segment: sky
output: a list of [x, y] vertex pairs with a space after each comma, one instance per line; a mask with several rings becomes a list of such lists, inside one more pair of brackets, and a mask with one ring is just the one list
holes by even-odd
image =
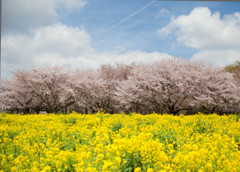
[[100, 65], [108, 63], [148, 63], [165, 58], [173, 57], [180, 57], [190, 61], [204, 61], [206, 64], [218, 67], [228, 65], [240, 60], [240, 2], [195, 1], [129, 0], [28, 0], [2, 0], [2, 37], [1, 41], [2, 55], [2, 79], [11, 78], [16, 70], [27, 70], [34, 66], [40, 67], [60, 65], [67, 69], [75, 70], [75, 69], [98, 68]]

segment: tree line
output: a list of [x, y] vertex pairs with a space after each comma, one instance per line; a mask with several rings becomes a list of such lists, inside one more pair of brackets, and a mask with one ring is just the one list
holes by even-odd
[[180, 114], [179, 113], [191, 114], [199, 112], [208, 113], [234, 113], [240, 111], [240, 101], [239, 76], [235, 69], [238, 64], [228, 66], [224, 68], [214, 68], [199, 62], [190, 62], [180, 58], [171, 58], [157, 61], [150, 64], [114, 64], [116, 65], [106, 64], [102, 65], [97, 69], [90, 69], [74, 71], [67, 71], [58, 66], [39, 68], [32, 68], [29, 70], [19, 70], [14, 72], [14, 76], [10, 79], [1, 81], [0, 86], [0, 109], [11, 112], [34, 113], [38, 113], [42, 111], [49, 113], [56, 113], [60, 111], [67, 113], [73, 111], [81, 113], [95, 113], [103, 108], [107, 113], [135, 112], [143, 114], [156, 113]]

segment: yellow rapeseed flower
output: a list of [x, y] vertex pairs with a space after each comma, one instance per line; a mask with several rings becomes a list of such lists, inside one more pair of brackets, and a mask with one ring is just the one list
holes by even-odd
[[40, 115], [5, 115], [5, 117], [0, 116], [0, 145], [2, 152], [0, 155], [0, 171], [18, 170], [19, 171], [49, 171], [53, 170], [60, 171], [100, 171], [125, 171], [129, 166], [138, 167], [133, 170], [152, 171], [225, 171], [240, 171], [240, 152], [239, 150], [240, 126], [236, 119], [236, 115], [228, 115], [218, 116], [217, 114], [205, 115], [201, 113], [190, 116], [175, 116], [167, 114], [162, 115], [154, 114], [144, 115], [133, 113], [132, 115], [120, 114], [111, 115], [102, 111], [95, 114], [78, 114], [74, 112], [68, 115], [56, 115], [52, 114]]
[[134, 169], [134, 172], [141, 172], [141, 168], [139, 167], [138, 167]]

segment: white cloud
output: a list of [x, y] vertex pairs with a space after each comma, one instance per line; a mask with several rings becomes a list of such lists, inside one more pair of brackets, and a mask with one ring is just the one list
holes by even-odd
[[239, 61], [240, 59], [240, 48], [239, 50], [235, 49], [229, 50], [203, 50], [198, 53], [194, 54], [191, 59], [191, 61], [204, 61], [208, 63], [208, 64], [212, 64], [216, 66], [225, 66], [225, 65], [234, 63], [235, 61]]
[[208, 8], [204, 7], [200, 7], [193, 9], [189, 15], [182, 15], [176, 18], [173, 18], [170, 23], [166, 26], [158, 30], [159, 35], [162, 37], [166, 37], [174, 33], [178, 42], [182, 43], [188, 47], [194, 48], [200, 50], [200, 52], [192, 56], [192, 60], [203, 60], [210, 64], [217, 65], [225, 65], [233, 62], [240, 59], [240, 12], [234, 13], [235, 14], [223, 15], [222, 19], [219, 12], [212, 14]]
[[144, 63], [153, 61], [162, 58], [171, 57], [167, 54], [163, 54], [156, 52], [148, 53], [140, 51], [132, 51], [124, 53], [112, 52], [98, 52], [92, 47], [90, 35], [83, 29], [79, 29], [78, 27], [71, 27], [60, 23], [42, 27], [36, 28], [31, 30], [30, 34], [24, 34], [6, 35], [2, 37], [2, 57], [3, 63], [2, 68], [3, 74], [3, 78], [9, 77], [11, 72], [17, 69], [27, 69], [32, 66], [61, 65], [71, 69], [84, 68], [88, 68], [90, 67], [95, 68], [102, 64], [107, 63], [121, 62], [125, 63], [138, 62], [142, 62]]
[[59, 23], [60, 24], [55, 24], [45, 27], [38, 28], [32, 31], [31, 41], [31, 49], [36, 53], [46, 52], [53, 53], [58, 53], [63, 55], [66, 57], [71, 56], [75, 56], [79, 54], [83, 54], [87, 52], [91, 52], [94, 51], [90, 44], [91, 44], [91, 40], [89, 35], [82, 29], [77, 28], [79, 27], [73, 27], [69, 26]]
[[169, 16], [170, 12], [168, 9], [164, 8], [163, 8], [159, 10], [157, 14], [156, 13], [154, 18], [156, 19], [164, 17]]
[[54, 22], [58, 22], [59, 15], [58, 13], [60, 10], [57, 9], [61, 9], [61, 10], [61, 14], [64, 10], [65, 12], [82, 8], [86, 3], [86, 1], [84, 0], [5, 0], [7, 1], [3, 1], [3, 14], [2, 18], [3, 22], [2, 27], [3, 25], [3, 32], [5, 33], [18, 32], [16, 33], [23, 32], [28, 32], [30, 28], [42, 26], [46, 26]]
[[[93, 47], [91, 41], [91, 37], [84, 29], [68, 26], [59, 22], [59, 18], [63, 17], [65, 12], [67, 13], [73, 10], [79, 10], [86, 4], [85, 0], [34, 0], [8, 0], [3, 2], [3, 29], [4, 33], [2, 36], [2, 78], [12, 77], [11, 73], [19, 69], [27, 69], [32, 66], [61, 65], [71, 69], [82, 68], [87, 68], [91, 67], [95, 68], [104, 63], [117, 62], [129, 63], [134, 62], [150, 62], [154, 60], [169, 57], [169, 55], [156, 52], [148, 53], [140, 51], [132, 51], [124, 53], [112, 52], [97, 52]], [[153, 3], [150, 3], [142, 8], [145, 8]]]
[[61, 65], [66, 63], [66, 61], [71, 61], [71, 58], [79, 56], [83, 57], [90, 53], [94, 53], [94, 49], [91, 46], [91, 40], [89, 35], [82, 29], [75, 27], [70, 27], [59, 23], [44, 27], [36, 28], [31, 31], [31, 34], [23, 34], [7, 35], [2, 37], [2, 59], [3, 63], [2, 67], [3, 75], [7, 76], [12, 71], [16, 69], [20, 69], [27, 68], [33, 65], [39, 66], [48, 64], [53, 65]]
[[52, 0], [56, 5], [62, 7], [60, 8], [64, 8], [68, 10], [80, 9], [87, 3], [86, 0]]
[[98, 53], [97, 57], [99, 58], [99, 63], [104, 64], [102, 63], [107, 63], [111, 62], [112, 63], [117, 62], [127, 64], [134, 63], [132, 62], [141, 63], [150, 63], [156, 60], [172, 57], [166, 53], [152, 52], [146, 53], [148, 52], [138, 51], [130, 51], [128, 52], [123, 53], [113, 52], [102, 52]]

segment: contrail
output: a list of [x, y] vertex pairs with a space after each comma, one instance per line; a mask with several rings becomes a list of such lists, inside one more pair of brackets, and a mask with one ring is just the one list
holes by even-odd
[[110, 31], [116, 27], [117, 26], [133, 17], [142, 11], [150, 6], [157, 1], [152, 1], [137, 11], [128, 16], [112, 26], [107, 29], [100, 34], [103, 34]]

